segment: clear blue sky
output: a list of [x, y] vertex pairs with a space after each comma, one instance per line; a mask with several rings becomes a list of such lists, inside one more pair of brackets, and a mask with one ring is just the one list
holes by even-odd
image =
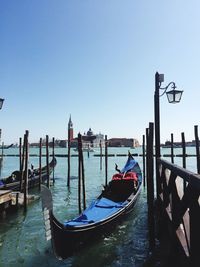
[[172, 81], [176, 82], [178, 89], [185, 90], [181, 103], [176, 105], [168, 104], [165, 95], [160, 99], [161, 111], [161, 130], [162, 142], [170, 138], [170, 134], [174, 133], [175, 141], [181, 140], [181, 132], [185, 132], [186, 140], [194, 139], [194, 125], [199, 125], [200, 73], [200, 2], [196, 0], [185, 1], [179, 0], [160, 1], [156, 0], [54, 0], [0, 0], [0, 97], [5, 98], [4, 106], [0, 113], [0, 128], [2, 128], [2, 141], [7, 144], [18, 141], [23, 135], [26, 129], [30, 131], [30, 141], [33, 142], [46, 135], [60, 139], [67, 139], [67, 123], [71, 113], [75, 133], [87, 131], [90, 126], [95, 133], [102, 132], [110, 137], [133, 137], [141, 140], [146, 128], [154, 118], [154, 76], [156, 71], [165, 74], [165, 85]]

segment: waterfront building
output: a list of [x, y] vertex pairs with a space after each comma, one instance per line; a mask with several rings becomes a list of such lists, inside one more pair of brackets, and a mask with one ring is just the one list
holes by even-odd
[[83, 136], [82, 134], [83, 147], [89, 147], [87, 146], [94, 147], [99, 147], [100, 144], [100, 140], [103, 147], [105, 145], [104, 136], [104, 135], [100, 133], [98, 134], [94, 134], [91, 128], [89, 128], [89, 129], [86, 134], [85, 132]]
[[[91, 126], [86, 133], [85, 131], [84, 134], [82, 136], [82, 144], [83, 148], [94, 147], [99, 147], [101, 142], [103, 148], [105, 145], [105, 141], [104, 136], [102, 133], [96, 134], [92, 131]], [[108, 140], [108, 146], [113, 147], [128, 147], [132, 148], [140, 146], [139, 145], [139, 143], [137, 139], [133, 138], [112, 138]], [[78, 145], [77, 140], [78, 139], [73, 137], [73, 124], [71, 118], [71, 114], [69, 120], [68, 124], [68, 128], [70, 132], [70, 141], [71, 147], [77, 147]]]
[[112, 138], [108, 140], [108, 146], [111, 147], [132, 147], [130, 148], [138, 147], [139, 145], [139, 143], [137, 139], [131, 138]]

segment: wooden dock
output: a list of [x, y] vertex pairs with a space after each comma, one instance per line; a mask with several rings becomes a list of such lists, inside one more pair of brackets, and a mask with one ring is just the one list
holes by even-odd
[[2, 211], [11, 206], [12, 202], [12, 191], [10, 190], [0, 190], [0, 211]]
[[[0, 213], [4, 213], [8, 208], [15, 208], [24, 206], [24, 193], [18, 192], [19, 191], [5, 190], [0, 190]], [[39, 199], [39, 196], [30, 194], [27, 197], [27, 204], [29, 204]]]

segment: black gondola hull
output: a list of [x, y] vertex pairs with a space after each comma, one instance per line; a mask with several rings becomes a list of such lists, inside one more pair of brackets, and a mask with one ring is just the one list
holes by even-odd
[[[75, 229], [66, 227], [55, 218], [52, 211], [52, 206], [48, 210], [48, 218], [51, 230], [51, 240], [54, 252], [59, 259], [65, 259], [71, 256], [82, 248], [94, 241], [100, 236], [109, 234], [120, 222], [126, 216], [132, 211], [139, 196], [141, 189], [141, 185], [136, 193], [131, 195], [129, 198], [130, 201], [128, 203], [124, 208], [117, 213], [112, 216], [97, 223], [91, 224], [84, 227], [80, 227], [79, 229]], [[48, 199], [48, 204], [51, 204], [51, 200]], [[48, 189], [43, 187], [43, 191]]]
[[[138, 182], [136, 188], [133, 180], [126, 180], [125, 174], [130, 172], [128, 171], [123, 171], [130, 166], [128, 161], [123, 170], [122, 179], [118, 179], [118, 176], [107, 185], [95, 202], [90, 205], [79, 217], [65, 223], [62, 223], [57, 220], [53, 213], [53, 207], [52, 196], [50, 190], [44, 186], [42, 186], [42, 207], [44, 214], [46, 233], [47, 240], [51, 240], [54, 252], [59, 259], [64, 259], [72, 255], [76, 252], [80, 250], [81, 247], [85, 246], [98, 238], [98, 236], [107, 235], [112, 229], [118, 225], [123, 218], [132, 211], [141, 191], [142, 185], [142, 177], [140, 168], [138, 164], [135, 164], [134, 170], [138, 178]], [[90, 216], [95, 213], [94, 217]], [[129, 156], [130, 159], [134, 160], [134, 159]]]
[[[35, 186], [39, 185], [40, 179], [40, 173], [39, 169], [36, 169], [34, 170], [35, 174], [33, 175], [29, 175], [28, 182], [28, 186], [29, 190], [31, 188], [37, 187]], [[5, 183], [1, 185], [0, 184], [0, 189], [7, 190], [11, 190], [15, 191], [20, 190], [20, 177], [18, 177], [17, 181]], [[47, 166], [43, 166], [41, 170], [41, 181], [44, 182], [46, 181], [48, 177], [47, 172]], [[57, 162], [56, 158], [53, 158], [51, 162], [49, 164], [49, 176], [53, 171], [53, 170], [55, 167], [57, 163]], [[15, 172], [19, 175], [20, 175], [20, 172], [18, 171]]]

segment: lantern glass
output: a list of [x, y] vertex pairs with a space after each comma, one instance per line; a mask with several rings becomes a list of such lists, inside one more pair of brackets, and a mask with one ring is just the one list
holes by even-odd
[[3, 105], [4, 99], [0, 98], [0, 110], [1, 110]]
[[183, 91], [177, 90], [173, 89], [175, 90], [173, 90], [166, 92], [169, 104], [170, 103], [179, 103], [181, 99]]

